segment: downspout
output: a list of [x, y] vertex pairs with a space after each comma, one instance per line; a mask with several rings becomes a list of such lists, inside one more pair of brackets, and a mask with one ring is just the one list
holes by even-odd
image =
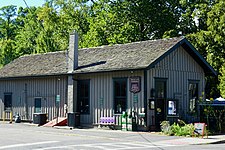
[[145, 68], [144, 73], [144, 109], [145, 117], [144, 121], [147, 126], [147, 111], [148, 113], [147, 108], [147, 71]]
[[25, 83], [25, 92], [24, 90], [25, 96], [25, 114], [26, 120], [29, 120], [28, 105], [27, 92], [27, 83]]

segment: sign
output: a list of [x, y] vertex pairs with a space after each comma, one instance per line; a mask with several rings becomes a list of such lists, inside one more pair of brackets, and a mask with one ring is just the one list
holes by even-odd
[[141, 91], [141, 77], [137, 76], [135, 77], [130, 77], [130, 92], [135, 93], [137, 93]]
[[99, 99], [99, 103], [101, 107], [104, 103], [104, 99], [102, 97]]
[[196, 133], [203, 136], [202, 137], [204, 136], [205, 123], [194, 123], [195, 130], [193, 131]]
[[133, 96], [133, 103], [137, 103], [138, 101], [138, 96], [139, 95], [135, 94]]
[[177, 115], [177, 111], [176, 113], [177, 107], [176, 109], [177, 105], [175, 100], [169, 100], [168, 103], [168, 115]]
[[59, 104], [60, 100], [60, 95], [56, 95], [56, 102], [58, 102]]

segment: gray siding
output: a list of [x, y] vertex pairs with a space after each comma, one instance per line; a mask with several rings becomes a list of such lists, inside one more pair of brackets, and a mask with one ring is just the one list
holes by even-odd
[[[113, 86], [113, 78], [116, 78], [127, 77], [127, 113], [131, 112], [131, 109], [136, 111], [138, 113], [144, 111], [144, 79], [143, 77], [144, 71], [125, 71], [123, 72], [118, 72], [100, 73], [86, 74], [82, 74], [75, 77], [78, 79], [90, 79], [90, 114], [85, 115], [85, 114], [81, 115], [81, 123], [84, 124], [95, 124], [99, 123], [99, 120], [101, 116], [107, 116], [107, 117], [115, 115], [114, 113]], [[129, 77], [131, 77], [132, 76], [140, 76], [141, 78], [141, 92], [137, 93], [138, 97], [138, 101], [137, 103], [133, 103], [133, 95], [134, 94], [129, 91]]]
[[[38, 97], [42, 98], [42, 113], [48, 113], [48, 119], [51, 120], [55, 117], [57, 112], [55, 100], [56, 95], [60, 94], [61, 98], [59, 112], [59, 116], [64, 116], [64, 103], [67, 103], [67, 94], [70, 93], [76, 94], [76, 87], [72, 87], [72, 77], [68, 79], [66, 76], [52, 76], [50, 77], [45, 77], [21, 79], [4, 80], [0, 80], [0, 114], [2, 118], [4, 93], [8, 92], [12, 93], [13, 109], [14, 114], [19, 113], [22, 117], [24, 119], [32, 120], [32, 115], [34, 111], [34, 98]], [[79, 74], [74, 75], [73, 79], [79, 80], [86, 79], [90, 79], [90, 114], [81, 114], [81, 125], [87, 124], [91, 125], [98, 124], [101, 116], [114, 116], [114, 107], [113, 78], [127, 78], [127, 113], [134, 111], [138, 113], [144, 112], [144, 105], [145, 101], [144, 96], [144, 71], [139, 71], [120, 71], [99, 73]], [[147, 84], [147, 99], [150, 99], [150, 90], [155, 88], [155, 78], [167, 78], [167, 98], [175, 98], [179, 100], [179, 116], [186, 116], [189, 104], [188, 99], [188, 80], [199, 80], [199, 97], [204, 92], [205, 80], [204, 71], [190, 55], [181, 47], [180, 47], [171, 53], [165, 58], [158, 63], [155, 67], [147, 71], [147, 80], [145, 84]], [[129, 91], [129, 77], [133, 76], [141, 76], [141, 91], [137, 93], [138, 99], [138, 103], [134, 102], [134, 94]], [[154, 116], [154, 110], [147, 109], [147, 126], [152, 125], [152, 116]], [[28, 111], [28, 118], [26, 118], [25, 100], [27, 99]], [[70, 101], [73, 99], [76, 100], [76, 95], [73, 97], [69, 97]], [[139, 119], [137, 119], [139, 125], [144, 123]], [[25, 85], [27, 85], [27, 90], [25, 90]], [[76, 101], [74, 101], [74, 106], [76, 106]], [[73, 111], [71, 107], [68, 111]]]
[[[204, 91], [205, 83], [205, 77], [203, 69], [197, 63], [182, 47], [179, 47], [178, 49], [173, 52], [164, 59], [159, 62], [155, 67], [155, 68], [150, 69], [147, 73], [147, 84], [148, 82], [147, 91], [147, 99], [151, 98], [150, 95], [150, 90], [155, 88], [155, 79], [153, 78], [167, 78], [167, 98], [175, 98], [179, 100], [179, 117], [182, 117], [181, 116], [185, 118], [187, 114], [189, 106], [188, 97], [188, 81], [191, 80], [198, 80], [199, 82], [199, 96], [201, 96]], [[154, 110], [148, 110], [148, 125], [153, 125], [151, 117], [153, 115], [154, 117]]]
[[[48, 119], [51, 120], [55, 117], [57, 112], [55, 100], [57, 95], [59, 94], [61, 98], [59, 109], [59, 116], [64, 116], [64, 103], [66, 103], [67, 95], [67, 77], [63, 76], [54, 77], [52, 76], [50, 77], [28, 78], [20, 79], [0, 80], [0, 106], [1, 110], [0, 113], [0, 117], [2, 118], [4, 107], [3, 100], [4, 102], [4, 93], [8, 93], [6, 92], [12, 93], [12, 102], [13, 114], [19, 113], [22, 117], [23, 120], [31, 120], [33, 119], [34, 107], [34, 98], [38, 97], [41, 98], [41, 111], [48, 114]], [[26, 104], [26, 100], [27, 98], [27, 102], [28, 110], [26, 114], [26, 107], [25, 109]], [[27, 91], [25, 88], [25, 83], [27, 86]], [[28, 118], [26, 116], [27, 114]]]
[[[128, 94], [127, 103], [127, 111], [128, 113], [134, 110], [137, 114], [144, 111], [144, 71], [133, 71], [133, 73], [130, 71], [123, 71], [119, 72], [98, 73], [88, 74], [84, 74], [76, 75], [75, 79], [90, 79], [90, 114], [85, 115], [81, 115], [81, 124], [95, 124], [99, 123], [99, 118], [102, 116], [111, 116], [115, 115], [113, 108], [113, 78], [127, 77], [127, 90]], [[180, 47], [158, 63], [155, 67], [147, 71], [147, 82], [146, 80], [147, 88], [147, 99], [150, 99], [150, 92], [152, 88], [155, 88], [155, 78], [167, 78], [167, 98], [175, 98], [179, 100], [179, 116], [187, 117], [186, 116], [188, 109], [189, 104], [188, 99], [188, 80], [199, 80], [199, 97], [204, 91], [205, 81], [205, 77], [203, 69], [197, 63], [182, 47]], [[141, 76], [141, 92], [138, 93], [138, 103], [133, 103], [133, 94], [129, 90], [129, 76]], [[154, 110], [147, 110], [147, 125], [152, 125], [152, 116], [154, 116]], [[143, 124], [142, 120], [138, 120], [138, 124]], [[103, 104], [101, 101], [102, 98]]]

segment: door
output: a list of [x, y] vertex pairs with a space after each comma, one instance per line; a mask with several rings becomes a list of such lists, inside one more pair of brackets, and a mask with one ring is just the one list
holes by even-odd
[[41, 113], [41, 98], [35, 98], [34, 112], [35, 113]]
[[156, 99], [155, 115], [156, 117], [155, 116], [156, 121], [155, 119], [156, 126], [156, 130], [159, 131], [160, 131], [160, 123], [166, 119], [165, 116], [165, 99]]
[[166, 119], [166, 92], [167, 94], [166, 85], [166, 79], [157, 78], [156, 80], [155, 78], [155, 101], [156, 105], [155, 110], [155, 120], [156, 130], [160, 131], [160, 123]]
[[78, 93], [77, 109], [78, 113], [79, 112], [82, 114], [89, 114], [90, 112], [90, 80], [79, 80], [77, 85], [78, 85], [77, 93]]

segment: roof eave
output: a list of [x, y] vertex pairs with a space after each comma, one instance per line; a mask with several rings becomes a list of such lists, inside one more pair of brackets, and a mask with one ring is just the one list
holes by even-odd
[[138, 68], [130, 68], [122, 69], [124, 68], [120, 69], [115, 69], [101, 70], [87, 71], [82, 71], [84, 72], [80, 71], [81, 72], [77, 71], [76, 73], [76, 71], [72, 73], [77, 74], [83, 74], [96, 73], [100, 73], [113, 72], [128, 71], [137, 71], [144, 70], [147, 68], [145, 67], [140, 67]]
[[74, 73], [59, 73], [57, 74], [47, 74], [43, 75], [45, 74], [41, 75], [32, 75], [18, 76], [12, 76], [0, 77], [0, 80], [15, 79], [30, 78], [46, 77], [59, 76], [66, 76]]

